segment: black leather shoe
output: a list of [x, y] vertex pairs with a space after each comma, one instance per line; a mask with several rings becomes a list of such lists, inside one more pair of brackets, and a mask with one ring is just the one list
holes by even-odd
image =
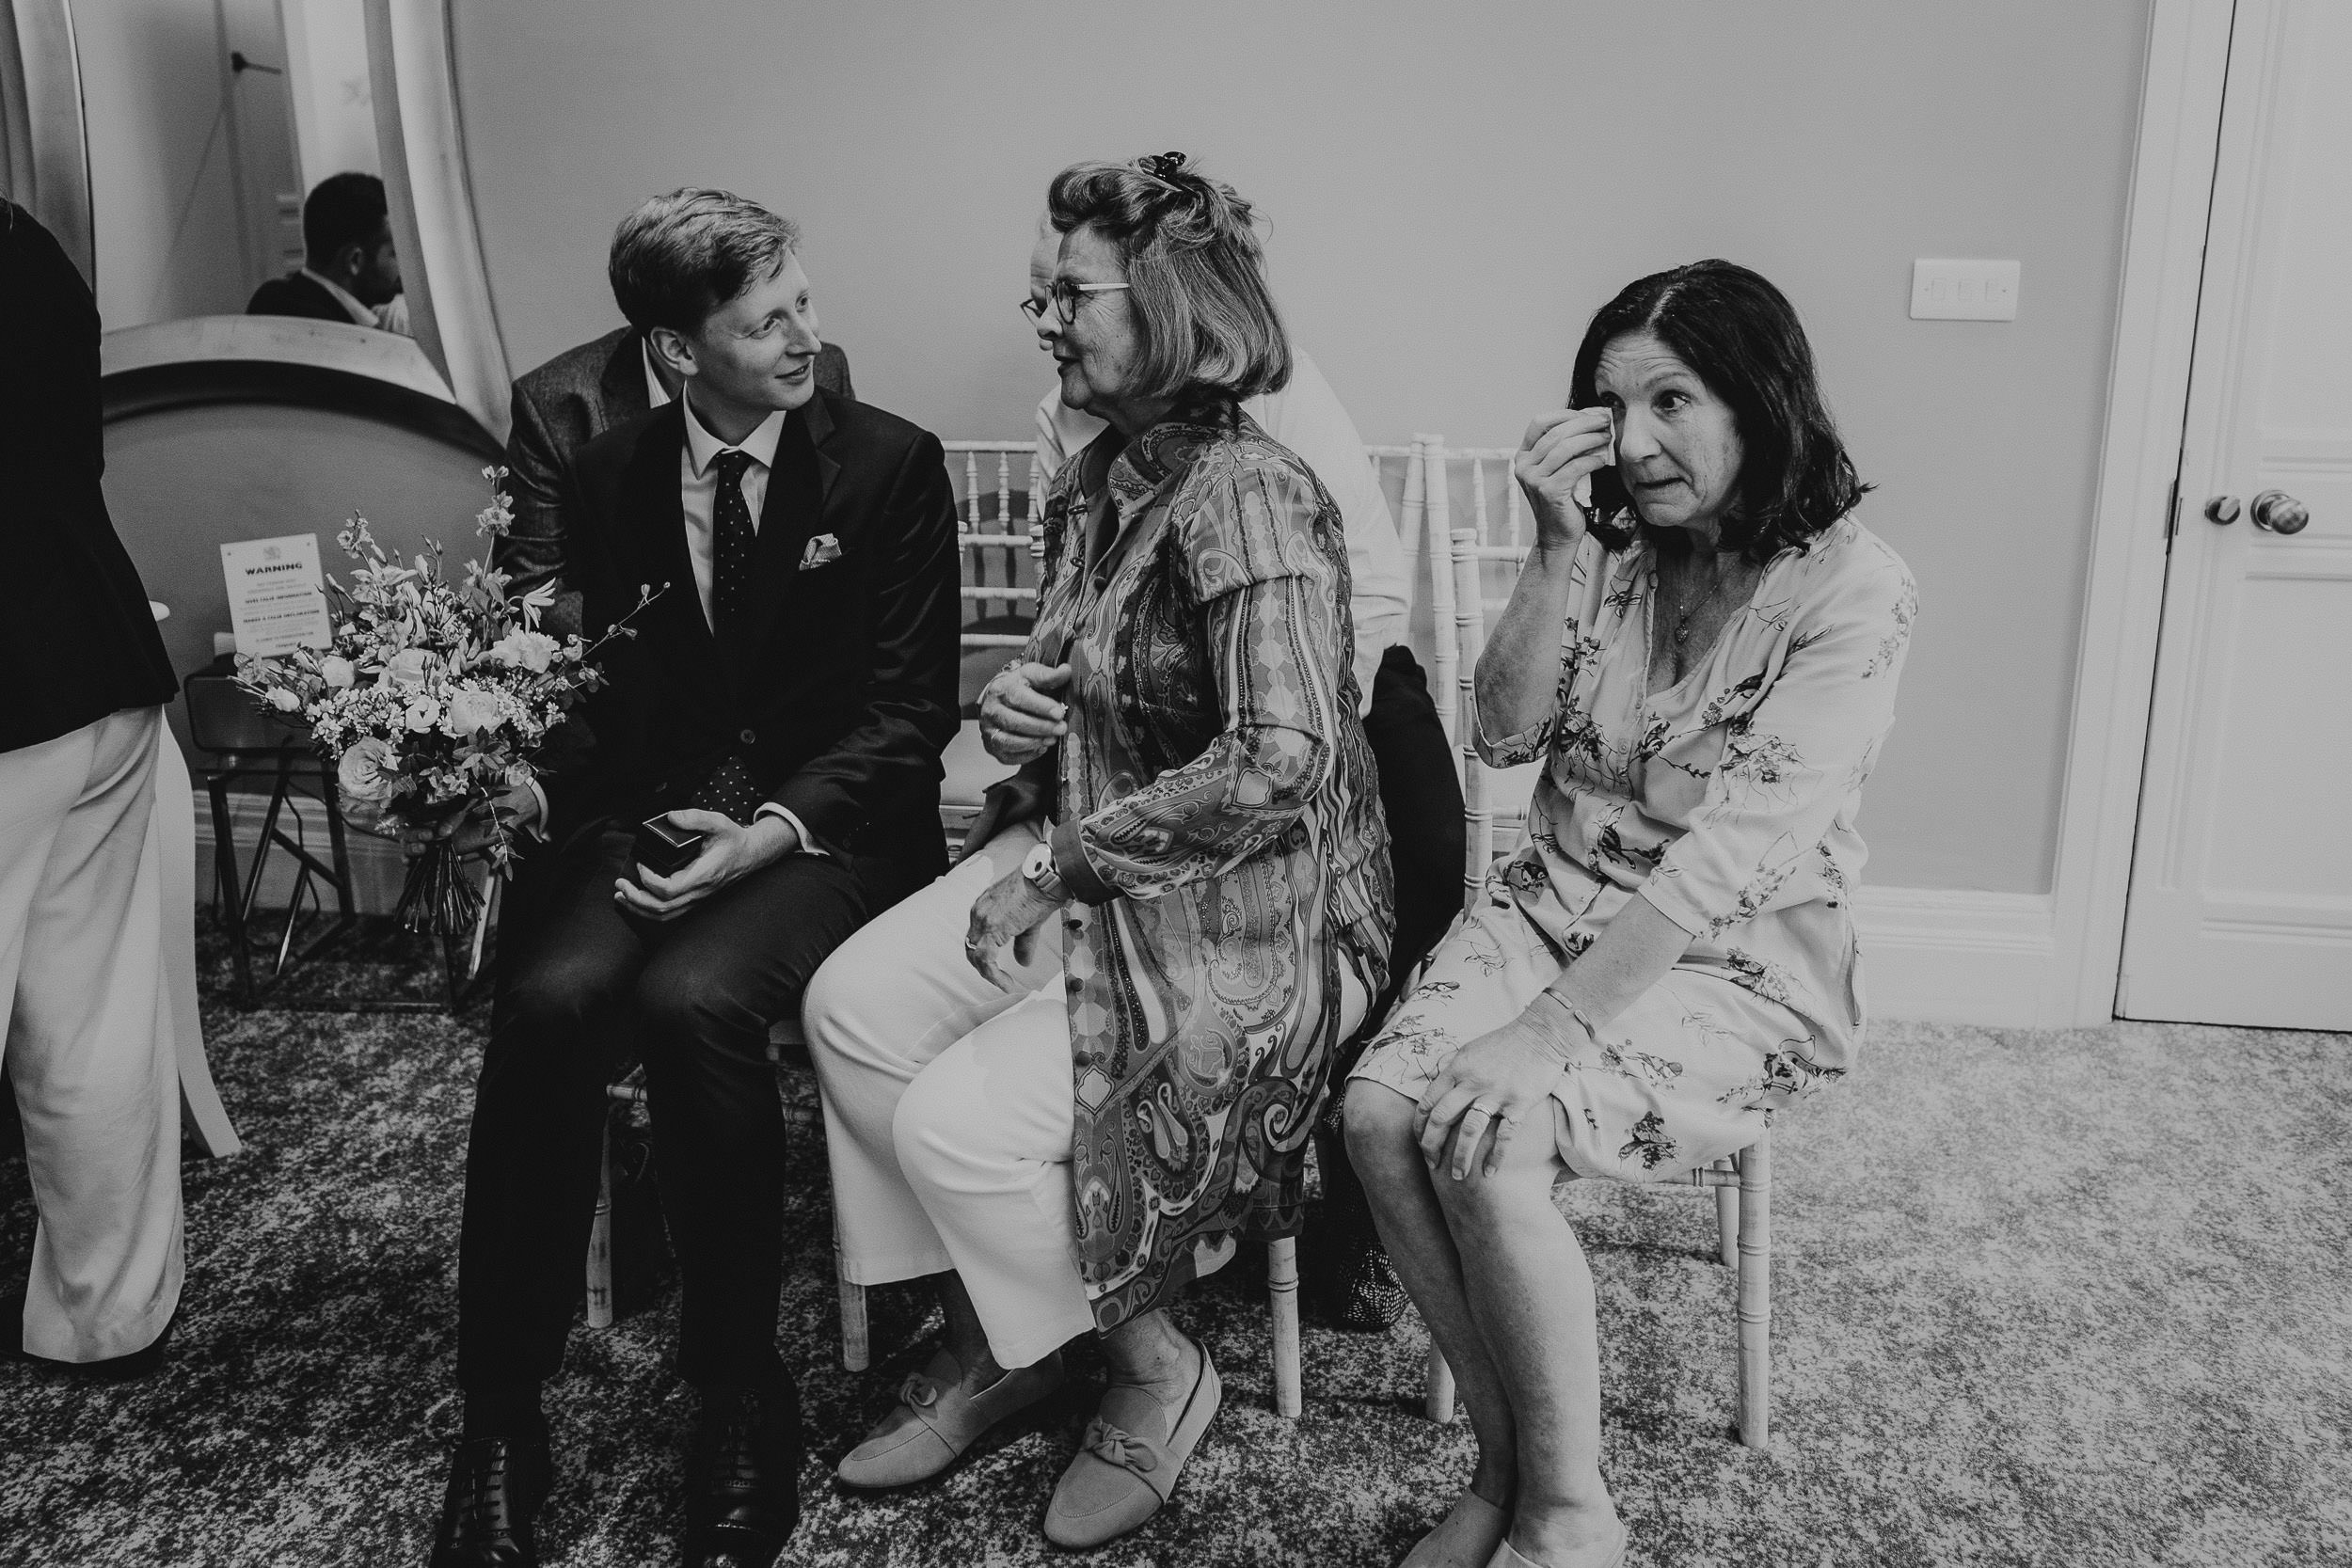
[[539, 1561], [532, 1522], [548, 1489], [552, 1469], [546, 1440], [488, 1437], [463, 1442], [454, 1452], [428, 1568], [537, 1568]]
[[707, 1394], [687, 1461], [687, 1530], [682, 1560], [687, 1568], [771, 1568], [799, 1521], [798, 1478], [804, 1455], [796, 1391], [788, 1381], [773, 1391]]

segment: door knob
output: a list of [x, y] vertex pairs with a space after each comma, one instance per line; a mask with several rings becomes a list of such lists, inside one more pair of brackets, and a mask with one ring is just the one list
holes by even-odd
[[2271, 489], [2259, 493], [2251, 504], [2252, 520], [2262, 529], [2282, 535], [2290, 535], [2302, 531], [2310, 520], [2309, 509], [2282, 490]]
[[2235, 497], [2228, 495], [2217, 495], [2209, 499], [2203, 509], [2203, 515], [2213, 523], [2225, 526], [2233, 523], [2240, 515], [2240, 503]]

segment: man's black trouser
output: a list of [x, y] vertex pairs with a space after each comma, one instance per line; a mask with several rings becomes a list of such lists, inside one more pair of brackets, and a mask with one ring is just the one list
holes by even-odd
[[617, 829], [584, 832], [562, 848], [531, 857], [519, 871], [501, 937], [491, 1033], [480, 1076], [468, 1157], [460, 1253], [459, 1385], [470, 1395], [515, 1388], [554, 1374], [584, 1282], [585, 1255], [596, 1198], [608, 1083], [632, 1052], [644, 1061], [665, 1220], [679, 1263], [683, 1299], [677, 1367], [697, 1386], [764, 1382], [777, 1368], [772, 1339], [780, 1288], [786, 1127], [766, 1040], [771, 1022], [792, 1014], [815, 968], [868, 917], [925, 879], [890, 862], [795, 855], [751, 875], [667, 925], [624, 914], [613, 899], [615, 880], [631, 874], [631, 834]]

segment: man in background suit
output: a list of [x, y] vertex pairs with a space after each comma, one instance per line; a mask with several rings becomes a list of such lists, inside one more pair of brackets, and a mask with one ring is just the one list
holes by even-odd
[[[680, 379], [651, 349], [643, 331], [625, 325], [559, 355], [515, 381], [506, 463], [514, 523], [494, 550], [494, 563], [509, 574], [517, 594], [554, 579], [561, 591], [544, 624], [560, 637], [579, 628], [580, 594], [563, 583], [564, 557], [564, 495], [578, 450], [605, 431], [669, 403], [678, 395]], [[837, 343], [825, 342], [818, 353], [815, 372], [818, 389], [841, 398], [854, 398], [846, 354]]]
[[[538, 1386], [557, 1370], [581, 1289], [610, 1075], [625, 1053], [644, 1058], [665, 1214], [683, 1281], [678, 1369], [703, 1398], [687, 1471], [688, 1564], [768, 1568], [795, 1524], [802, 1449], [795, 1388], [772, 1345], [780, 1287], [785, 1125], [765, 1040], [819, 962], [869, 915], [944, 872], [939, 755], [956, 731], [959, 577], [952, 497], [939, 441], [903, 420], [818, 388], [818, 328], [789, 223], [727, 192], [689, 189], [646, 202], [615, 232], [609, 270], [622, 310], [681, 385], [681, 397], [611, 429], [580, 450], [563, 495], [564, 573], [591, 637], [638, 607], [641, 585], [666, 585], [603, 657], [609, 683], [573, 715], [590, 745], [582, 760], [506, 803], [537, 844], [524, 854], [501, 940], [495, 1003], [469, 1148], [460, 1262], [459, 1375], [466, 1409], [431, 1559], [435, 1568], [513, 1568], [536, 1562], [532, 1523], [551, 1466]], [[638, 824], [652, 817], [707, 837], [695, 860], [668, 877], [638, 864]]]
[[0, 1033], [21, 1119], [39, 1224], [25, 1294], [2, 1306], [22, 1354], [119, 1376], [145, 1371], [158, 1360], [183, 1277], [178, 1075], [161, 949], [166, 920], [192, 920], [192, 909], [162, 907], [162, 847], [153, 830], [155, 756], [167, 737], [160, 710], [178, 690], [139, 577], [114, 531], [103, 495], [98, 314], [90, 290], [53, 237], [24, 210], [0, 198], [0, 558], [8, 562], [0, 654], [8, 689], [0, 703]]
[[302, 207], [306, 264], [284, 277], [264, 281], [249, 299], [246, 314], [294, 316], [384, 328], [388, 319], [386, 311], [402, 290], [402, 280], [383, 181], [374, 175], [348, 171], [328, 177], [310, 192]]

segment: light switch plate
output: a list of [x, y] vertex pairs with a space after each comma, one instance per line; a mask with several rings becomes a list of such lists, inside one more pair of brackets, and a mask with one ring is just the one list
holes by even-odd
[[1910, 310], [1911, 319], [2010, 321], [2016, 319], [2022, 263], [2012, 260], [1915, 259], [1914, 265]]

